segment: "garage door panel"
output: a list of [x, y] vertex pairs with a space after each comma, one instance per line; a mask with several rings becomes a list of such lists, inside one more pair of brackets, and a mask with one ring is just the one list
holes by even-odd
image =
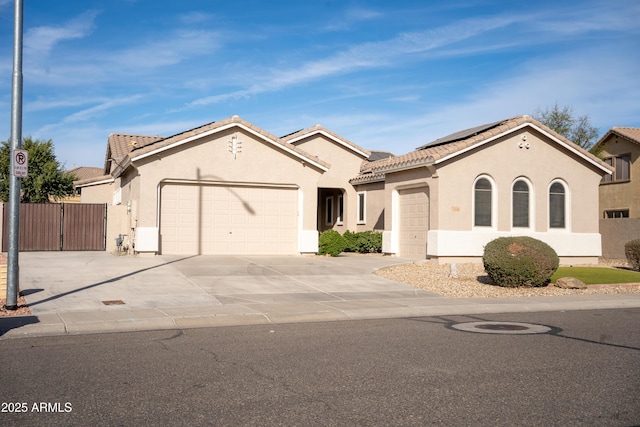
[[293, 254], [297, 252], [297, 190], [293, 188], [204, 186], [188, 185], [165, 185], [161, 192], [161, 251], [167, 254]]
[[410, 258], [422, 259], [426, 258], [426, 251], [428, 227], [429, 222], [428, 213], [428, 191], [427, 187], [413, 188], [399, 191], [399, 228], [400, 256]]

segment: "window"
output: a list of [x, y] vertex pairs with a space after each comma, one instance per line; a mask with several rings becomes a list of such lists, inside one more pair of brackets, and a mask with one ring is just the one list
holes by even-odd
[[608, 158], [604, 160], [604, 161], [615, 169], [612, 175], [605, 175], [603, 178], [603, 182], [630, 181], [630, 169], [631, 159], [630, 154], [625, 154], [617, 156]]
[[343, 195], [339, 195], [338, 198], [338, 202], [337, 211], [338, 209], [336, 223], [340, 225], [344, 224], [343, 223], [344, 206], [343, 199]]
[[476, 181], [474, 188], [474, 226], [492, 226], [492, 186], [489, 180], [485, 178], [481, 178]]
[[549, 228], [565, 228], [565, 187], [559, 182], [554, 182], [551, 186], [549, 192]]
[[333, 222], [333, 198], [328, 196], [325, 200], [325, 224], [330, 226]]
[[357, 221], [358, 224], [365, 224], [366, 220], [366, 193], [364, 192], [361, 192], [357, 193], [357, 210], [358, 214]]
[[629, 210], [627, 209], [620, 209], [616, 210], [606, 210], [604, 213], [604, 218], [608, 219], [613, 218], [628, 218], [629, 216]]
[[513, 203], [512, 210], [512, 223], [513, 227], [529, 227], [529, 185], [523, 180], [519, 180], [514, 183], [513, 190], [513, 195], [512, 199]]

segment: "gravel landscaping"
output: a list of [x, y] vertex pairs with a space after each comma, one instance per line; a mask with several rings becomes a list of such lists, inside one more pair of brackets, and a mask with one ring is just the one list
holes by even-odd
[[[379, 276], [445, 296], [456, 298], [489, 298], [512, 297], [548, 296], [567, 295], [627, 293], [635, 293], [640, 292], [640, 283], [612, 285], [589, 285], [588, 289], [581, 290], [575, 289], [561, 289], [551, 284], [545, 287], [531, 288], [505, 288], [494, 285], [486, 274], [481, 263], [470, 263], [456, 264], [457, 277], [452, 277], [452, 269], [450, 264], [439, 265], [436, 261], [428, 260], [419, 262], [388, 267], [374, 272]], [[626, 260], [602, 260], [600, 266], [605, 267], [627, 267]]]

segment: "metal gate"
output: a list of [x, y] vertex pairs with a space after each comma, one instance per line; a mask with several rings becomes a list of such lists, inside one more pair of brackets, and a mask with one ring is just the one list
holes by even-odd
[[[19, 251], [88, 251], [93, 250], [100, 251], [106, 249], [106, 218], [107, 208], [106, 204], [49, 203], [42, 204], [21, 203], [20, 207], [19, 228]], [[9, 220], [8, 203], [4, 203], [3, 210], [3, 216], [2, 251], [8, 251], [8, 224]]]

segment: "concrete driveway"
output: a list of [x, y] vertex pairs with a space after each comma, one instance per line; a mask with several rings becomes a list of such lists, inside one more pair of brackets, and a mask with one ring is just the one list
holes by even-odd
[[444, 297], [385, 279], [372, 274], [378, 268], [411, 261], [393, 257], [371, 256], [343, 256], [335, 258], [295, 256], [286, 257], [192, 256], [118, 257], [102, 252], [28, 252], [20, 254], [20, 286], [31, 311], [31, 316], [0, 317], [0, 339], [29, 336], [240, 325], [316, 321], [433, 316], [442, 315], [632, 307], [640, 306], [640, 294], [596, 295], [580, 295], [568, 297], [504, 298], [485, 299], [479, 298], [456, 299]]
[[20, 286], [38, 326], [46, 332], [49, 324], [53, 333], [70, 333], [224, 325], [336, 320], [406, 316], [409, 312], [419, 314], [413, 307], [437, 305], [446, 298], [382, 278], [372, 274], [376, 269], [409, 261], [393, 257], [352, 255], [333, 258], [309, 256], [165, 256], [145, 257], [115, 256], [102, 252], [28, 252], [20, 254]]
[[21, 288], [33, 313], [84, 310], [108, 310], [106, 301], [122, 301], [129, 308], [159, 308], [217, 306], [240, 304], [335, 302], [357, 299], [378, 299], [392, 297], [410, 297], [427, 293], [371, 274], [375, 269], [408, 261], [402, 259], [378, 256], [347, 256], [335, 258], [296, 256], [251, 257], [229, 256], [194, 256], [118, 257], [102, 252], [33, 252], [20, 254], [20, 278]]

